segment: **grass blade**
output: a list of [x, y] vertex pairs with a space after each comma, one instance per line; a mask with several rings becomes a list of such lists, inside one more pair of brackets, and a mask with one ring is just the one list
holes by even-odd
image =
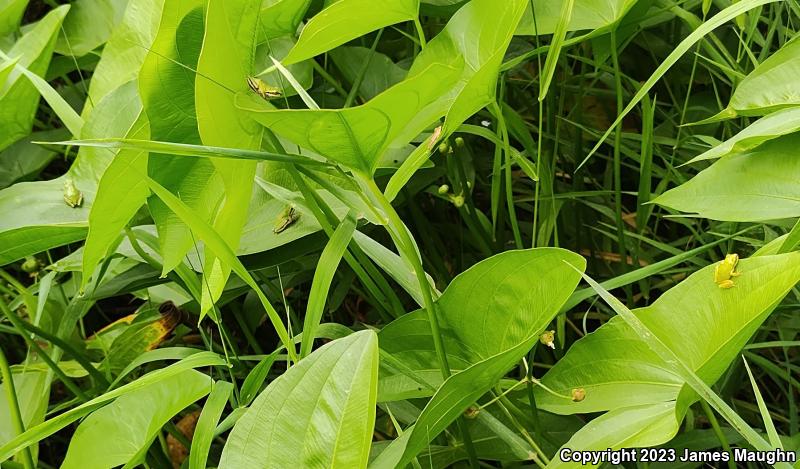
[[233, 389], [233, 385], [225, 381], [218, 381], [214, 383], [212, 391], [207, 399], [197, 423], [192, 441], [189, 458], [189, 469], [206, 469], [208, 454], [217, 424], [228, 401], [228, 399]]
[[748, 363], [744, 356], [742, 356], [743, 362], [752, 386], [759, 410], [764, 423], [769, 440], [774, 448], [783, 449], [783, 447], [779, 436], [768, 410]]
[[200, 236], [204, 243], [221, 259], [228, 264], [231, 268], [248, 286], [254, 290], [266, 311], [272, 324], [292, 361], [296, 362], [298, 358], [296, 351], [290, 338], [288, 332], [279, 315], [256, 282], [228, 245], [210, 225], [200, 218], [176, 196], [155, 181], [147, 177], [148, 184], [153, 192], [185, 223]]
[[352, 238], [356, 228], [356, 213], [351, 209], [347, 215], [338, 226], [321, 254], [314, 276], [310, 293], [304, 322], [303, 335], [301, 343], [300, 355], [301, 359], [310, 353], [316, 333], [324, 311], [325, 304], [333, 277], [344, 253]]
[[617, 117], [588, 154], [575, 170], [576, 173], [599, 148], [615, 128], [620, 124], [623, 119], [651, 89], [660, 78], [687, 52], [706, 35], [713, 30], [749, 10], [779, 0], [744, 0], [733, 4], [720, 12], [695, 30], [674, 49], [642, 86], [629, 103]]
[[567, 0], [562, 3], [559, 19], [554, 32], [552, 41], [547, 55], [542, 73], [543, 78], [540, 82], [540, 87], [538, 101], [541, 102], [545, 99], [555, 71], [562, 47], [563, 47], [566, 33], [572, 14], [574, 0]]

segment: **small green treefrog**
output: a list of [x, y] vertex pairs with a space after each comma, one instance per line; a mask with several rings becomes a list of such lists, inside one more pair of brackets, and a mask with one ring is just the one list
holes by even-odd
[[714, 273], [714, 281], [718, 284], [719, 288], [728, 289], [734, 286], [734, 283], [732, 279], [740, 275], [740, 273], [735, 271], [740, 257], [736, 254], [727, 254], [725, 259], [719, 262], [716, 267]]
[[282, 211], [274, 226], [273, 231], [275, 234], [279, 234], [296, 222], [300, 217], [300, 213], [291, 204]]
[[78, 190], [74, 183], [72, 179], [68, 179], [64, 181], [63, 198], [67, 205], [73, 208], [81, 206], [83, 201], [83, 197], [82, 193]]
[[268, 100], [282, 96], [282, 94], [279, 89], [266, 84], [265, 82], [258, 78], [253, 77], [249, 77], [247, 80], [248, 85], [252, 91], [262, 97], [263, 99]]

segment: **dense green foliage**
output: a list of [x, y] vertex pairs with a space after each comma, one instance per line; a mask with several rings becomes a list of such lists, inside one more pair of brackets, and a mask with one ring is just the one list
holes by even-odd
[[[575, 467], [580, 463], [560, 460], [559, 449], [594, 450], [629, 448], [800, 450], [800, 317], [798, 313], [800, 270], [800, 41], [796, 36], [800, 5], [794, 0], [0, 0], [0, 464], [4, 468], [218, 467], [222, 468]], [[701, 461], [670, 465], [700, 468]]]

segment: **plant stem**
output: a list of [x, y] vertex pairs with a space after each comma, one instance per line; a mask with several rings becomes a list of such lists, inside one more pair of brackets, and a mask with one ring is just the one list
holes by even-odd
[[[5, 386], [7, 399], [10, 410], [12, 423], [15, 430], [19, 436], [24, 433], [25, 429], [20, 410], [12, 375], [8, 362], [2, 348], [0, 348], [0, 371]], [[23, 463], [26, 469], [33, 469], [35, 468], [30, 450], [27, 446], [21, 450]]]
[[[700, 404], [712, 427], [714, 432], [720, 441], [722, 447], [726, 452], [731, 453], [731, 449], [729, 444], [709, 404], [704, 400], [700, 400]], [[736, 469], [736, 463], [731, 457], [728, 462], [729, 469]]]
[[360, 178], [374, 200], [386, 214], [389, 226], [394, 234], [393, 238], [401, 255], [409, 260], [419, 283], [424, 306], [428, 316], [435, 348], [439, 361], [439, 365], [443, 378], [448, 378], [451, 374], [436, 313], [432, 290], [413, 242], [405, 226], [392, 205], [370, 176], [358, 174]]
[[420, 43], [421, 48], [423, 49], [426, 47], [427, 43], [423, 29], [420, 21], [418, 15], [414, 20], [414, 22], [418, 35]]

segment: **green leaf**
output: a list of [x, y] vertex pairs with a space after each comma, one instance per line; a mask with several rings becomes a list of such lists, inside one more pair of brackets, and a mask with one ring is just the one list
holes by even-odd
[[287, 35], [294, 35], [310, 3], [310, 0], [267, 0], [262, 3], [262, 8], [259, 16], [260, 20], [260, 26], [258, 30], [259, 35], [263, 34], [268, 39], [276, 38]]
[[771, 140], [753, 149], [727, 156], [719, 160], [687, 182], [657, 197], [653, 202], [683, 212], [695, 213], [706, 218], [729, 221], [761, 221], [800, 216], [800, 187], [795, 183], [800, 174], [800, 159], [796, 158], [796, 150], [800, 142], [800, 134], [795, 133]]
[[[97, 104], [101, 102], [107, 95], [124, 84], [136, 79], [151, 45], [157, 33], [164, 0], [128, 0], [123, 19], [114, 30], [103, 49], [102, 56], [93, 73], [89, 86], [89, 96], [85, 103], [82, 115], [87, 117]], [[96, 135], [97, 138], [110, 136], [108, 135]]]
[[385, 0], [378, 6], [371, 0], [338, 0], [328, 6], [310, 20], [303, 29], [296, 45], [283, 61], [286, 64], [296, 63], [326, 52], [351, 40], [386, 26], [402, 22], [416, 20], [419, 6], [419, 0]]
[[[139, 77], [139, 86], [144, 108], [150, 123], [150, 137], [154, 140], [196, 145], [200, 143], [195, 108], [195, 74], [190, 71], [196, 69], [204, 35], [202, 0], [179, 2], [166, 2], [158, 33], [144, 62]], [[205, 220], [210, 222], [223, 195], [222, 182], [215, 174], [214, 164], [209, 160], [185, 156], [168, 155], [152, 151], [149, 156], [147, 170], [149, 176], [174, 193]], [[163, 275], [173, 270], [194, 246], [189, 228], [155, 196], [148, 201], [148, 207], [158, 229], [160, 248], [163, 258]]]
[[18, 29], [29, 0], [0, 0], [0, 37], [8, 35], [17, 31]]
[[0, 189], [4, 189], [16, 182], [23, 179], [27, 180], [38, 174], [48, 163], [58, 155], [55, 151], [32, 142], [45, 140], [46, 141], [60, 140], [70, 137], [66, 129], [54, 129], [54, 130], [35, 132], [18, 141], [0, 153]]
[[303, 330], [303, 339], [301, 343], [300, 358], [305, 357], [311, 350], [318, 326], [323, 316], [325, 304], [333, 277], [356, 229], [356, 215], [352, 209], [335, 230], [328, 243], [323, 250], [316, 268], [308, 301]]
[[102, 45], [109, 39], [114, 29], [122, 19], [128, 0], [78, 0], [70, 3], [71, 9], [63, 24], [63, 33], [59, 35], [54, 51], [62, 55], [81, 57]]
[[553, 33], [553, 38], [547, 55], [542, 73], [544, 79], [540, 81], [540, 87], [538, 101], [541, 102], [545, 99], [557, 65], [561, 49], [563, 45], [568, 26], [572, 17], [575, 0], [563, 0], [558, 22]]
[[[135, 150], [125, 150], [119, 152], [111, 164], [103, 174], [97, 189], [97, 196], [91, 207], [88, 221], [89, 229], [83, 253], [81, 287], [84, 288], [88, 283], [92, 273], [99, 262], [110, 254], [109, 250], [115, 245], [125, 227], [145, 202], [149, 194], [147, 183], [139, 174], [145, 174], [147, 170], [147, 153]], [[133, 131], [140, 133], [131, 137], [147, 137], [146, 117], [140, 114], [140, 124], [135, 126]]]
[[[495, 90], [501, 63], [514, 32], [529, 2], [524, 0], [512, 0], [499, 3], [492, 0], [472, 0], [455, 14], [444, 28], [419, 55], [412, 66], [407, 81], [436, 63], [453, 63], [455, 57], [461, 69], [458, 81], [420, 112], [413, 125], [406, 130], [401, 141], [408, 141], [441, 117], [446, 115], [441, 137], [445, 138], [457, 129], [464, 121], [482, 108], [495, 101]], [[426, 162], [431, 153], [421, 146], [401, 166], [397, 172], [390, 180], [385, 191], [387, 198], [392, 201], [415, 172]], [[482, 41], [474, 41], [478, 36]]]
[[0, 461], [4, 461], [24, 448], [44, 439], [72, 423], [87, 415], [101, 406], [119, 397], [163, 381], [180, 374], [189, 369], [211, 366], [227, 366], [226, 362], [216, 354], [211, 352], [199, 352], [174, 364], [147, 374], [127, 384], [99, 396], [29, 429], [0, 448]]
[[[98, 151], [88, 149], [80, 151], [67, 176], [53, 180], [17, 184], [0, 192], [0, 210], [5, 216], [0, 219], [0, 264], [5, 264], [36, 253], [82, 239], [86, 236], [89, 215], [97, 189], [97, 182], [114, 156], [114, 152], [107, 150]], [[130, 132], [141, 111], [141, 106], [134, 81], [111, 92], [93, 111], [82, 130], [84, 135], [104, 134], [109, 135], [125, 135]], [[77, 189], [83, 193], [83, 205], [74, 208], [67, 205], [63, 200], [64, 178], [73, 179]]]
[[68, 4], [51, 11], [31, 29], [18, 40], [6, 54], [10, 58], [17, 60], [15, 67], [0, 90], [0, 150], [31, 132], [34, 117], [39, 101], [39, 93], [34, 85], [22, 77], [24, 68], [36, 75], [42, 76], [46, 72], [50, 62], [56, 38], [61, 24], [70, 8]]
[[720, 112], [719, 117], [724, 118], [732, 118], [738, 115], [748, 116], [763, 115], [787, 107], [800, 105], [800, 95], [796, 91], [800, 83], [800, 38], [796, 37], [785, 44], [768, 58], [762, 62], [744, 79], [737, 86], [726, 109]]
[[207, 223], [198, 217], [179, 199], [156, 182], [148, 178], [148, 183], [152, 191], [165, 202], [167, 206], [181, 218], [199, 237], [214, 254], [231, 267], [234, 272], [251, 288], [255, 291], [268, 315], [271, 322], [283, 344], [287, 349], [290, 357], [293, 361], [297, 360], [296, 353], [285, 326], [283, 325], [282, 320], [253, 278], [237, 258], [231, 248], [221, 236]]
[[211, 391], [212, 381], [208, 375], [194, 370], [188, 370], [146, 387], [123, 395], [110, 404], [92, 413], [79, 425], [71, 439], [62, 468], [66, 469], [77, 468], [98, 469], [114, 467], [128, 463], [147, 449], [165, 424], [176, 414]]
[[[260, 148], [262, 129], [245, 113], [240, 112], [235, 105], [235, 93], [248, 91], [247, 78], [251, 75], [252, 59], [256, 49], [256, 29], [260, 9], [258, 2], [243, 0], [210, 0], [206, 3], [205, 34], [197, 68], [195, 102], [199, 133], [203, 144], [255, 150]], [[243, 227], [246, 221], [249, 202], [252, 192], [256, 166], [255, 162], [218, 159], [212, 159], [214, 166], [224, 184], [225, 194], [224, 202], [217, 213], [213, 226], [225, 242], [234, 252], [238, 247]], [[219, 297], [230, 274], [231, 266], [207, 251], [203, 267], [205, 287], [202, 291], [201, 319]]]
[[[566, 31], [596, 30], [613, 25], [625, 15], [636, 2], [635, 0], [575, 0]], [[561, 12], [564, 4], [567, 0], [554, 1], [550, 0], [533, 0], [528, 7], [516, 31], [520, 35], [544, 35], [553, 34], [557, 29], [562, 17]]]
[[363, 47], [346, 47], [342, 46], [333, 50], [328, 54], [350, 84], [354, 84], [365, 62], [369, 61], [359, 88], [359, 95], [365, 100], [370, 100], [387, 89], [403, 80], [407, 76], [407, 71], [394, 63], [389, 57], [379, 52]]
[[189, 469], [206, 469], [208, 454], [214, 434], [215, 430], [233, 389], [233, 384], [223, 381], [216, 381], [213, 386], [211, 393], [204, 406], [194, 431], [189, 458]]
[[[593, 280], [592, 287], [601, 292], [617, 311], [631, 315], [627, 318], [616, 317], [574, 344], [569, 351], [540, 381], [550, 389], [567, 397], [557, 397], [536, 388], [537, 406], [544, 410], [564, 414], [610, 411], [598, 425], [609, 428], [601, 439], [592, 426], [577, 433], [570, 443], [582, 449], [604, 449], [615, 440], [625, 442], [636, 433], [628, 416], [658, 410], [658, 404], [669, 404], [683, 410], [701, 396], [719, 411], [752, 444], [758, 447], [764, 443], [708, 386], [717, 381], [778, 303], [800, 279], [800, 252], [776, 256], [763, 256], [742, 260], [737, 267], [742, 272], [731, 289], [720, 289], [713, 280], [714, 265], [700, 270], [666, 292], [650, 306], [629, 312]], [[640, 420], [642, 435], [647, 435], [647, 445], [661, 444], [671, 439], [685, 412], [680, 409], [671, 420]], [[570, 390], [584, 388], [587, 396], [580, 402], [570, 402]], [[619, 434], [610, 430], [615, 424], [619, 427]], [[639, 323], [638, 329], [632, 325], [632, 320]]]
[[[84, 122], [76, 112], [46, 80], [40, 76], [32, 72], [13, 60], [14, 66], [13, 71], [23, 75], [36, 89], [73, 135], [80, 135]], [[13, 61], [7, 56], [0, 51], [0, 58], [9, 61]]]
[[[579, 278], [578, 269], [586, 268], [584, 258], [556, 247], [500, 253], [477, 264], [454, 279], [437, 303], [441, 327], [448, 355], [460, 357], [450, 366], [457, 371], [463, 363], [467, 368], [449, 377], [438, 389], [425, 407], [413, 428], [407, 429], [372, 463], [375, 468], [403, 467], [469, 406], [496, 384], [503, 375], [528, 352], [577, 285]], [[426, 319], [420, 314], [412, 313], [388, 325], [380, 334], [382, 349], [416, 373], [417, 368], [428, 369], [437, 361], [431, 345], [430, 329], [426, 332], [420, 323]], [[414, 316], [418, 333], [406, 336], [392, 330], [395, 323], [402, 324], [401, 331], [407, 331], [408, 316]], [[420, 384], [408, 377], [407, 388], [419, 390]], [[382, 367], [381, 381], [392, 374]]]
[[[630, 449], [655, 446], [671, 438], [678, 432], [680, 420], [676, 414], [676, 405], [674, 401], [621, 408], [606, 413], [588, 423], [571, 438], [561, 449], [568, 448], [574, 451], [585, 451], [593, 449], [602, 450], [608, 449], [617, 450], [624, 448]], [[572, 467], [586, 467], [579, 462], [560, 460], [561, 451], [560, 449], [547, 467], [549, 469]]]
[[800, 108], [789, 108], [776, 111], [755, 121], [746, 128], [724, 142], [697, 156], [685, 164], [694, 163], [698, 161], [720, 158], [737, 153], [742, 153], [755, 148], [764, 143], [782, 136], [800, 131]]
[[367, 464], [375, 417], [378, 358], [377, 338], [374, 332], [365, 330], [328, 343], [301, 361], [271, 383], [237, 423], [227, 440], [219, 465], [220, 469], [250, 467], [279, 468], [297, 466], [307, 467], [364, 468]]
[[356, 171], [371, 175], [379, 165], [380, 157], [389, 146], [407, 142], [395, 141], [410, 123], [419, 119], [418, 113], [431, 101], [444, 92], [457, 76], [457, 69], [448, 64], [436, 63], [412, 78], [395, 85], [363, 105], [346, 109], [300, 110], [266, 110], [263, 103], [255, 100], [242, 104], [243, 108], [253, 112], [249, 114], [262, 125], [300, 145]]

